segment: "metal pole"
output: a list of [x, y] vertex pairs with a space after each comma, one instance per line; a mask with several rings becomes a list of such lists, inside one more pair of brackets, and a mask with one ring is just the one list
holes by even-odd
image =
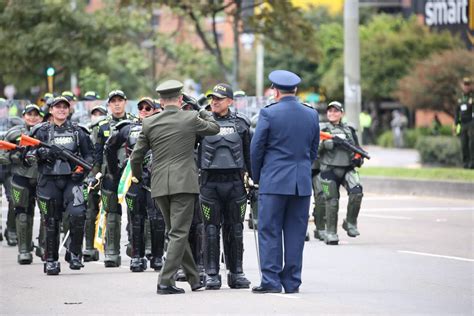
[[256, 95], [257, 99], [260, 99], [263, 95], [264, 70], [264, 56], [263, 35], [258, 34], [260, 35], [256, 35]]
[[347, 121], [351, 123], [358, 129], [359, 140], [361, 136], [360, 133], [359, 115], [361, 111], [361, 97], [360, 74], [360, 56], [359, 33], [359, 5], [358, 0], [346, 0], [344, 3], [344, 101]]

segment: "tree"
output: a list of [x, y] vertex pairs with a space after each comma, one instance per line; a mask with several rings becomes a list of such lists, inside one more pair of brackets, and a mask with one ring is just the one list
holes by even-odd
[[[303, 13], [292, 5], [290, 1], [268, 0], [253, 1], [237, 0], [226, 1], [222, 0], [160, 0], [158, 4], [168, 6], [177, 14], [183, 17], [192, 24], [197, 35], [205, 50], [214, 58], [223, 78], [235, 88], [239, 88], [241, 55], [240, 48], [240, 36], [243, 32], [243, 15], [247, 16], [245, 23], [255, 34], [264, 34], [266, 39], [275, 42], [281, 42], [290, 47], [298, 47], [302, 50], [307, 51], [309, 46], [312, 50], [313, 46], [306, 44], [311, 41], [314, 31], [312, 25], [303, 18]], [[225, 18], [232, 26], [233, 45], [231, 49], [224, 49], [220, 41], [220, 36], [218, 32], [218, 23]], [[133, 4], [137, 6], [152, 6], [153, 1], [147, 0], [121, 0], [121, 6], [128, 6]], [[314, 48], [308, 56], [316, 56]], [[258, 12], [253, 10], [259, 6]]]
[[45, 70], [49, 66], [53, 66], [56, 70], [56, 82], [60, 84], [67, 74], [78, 70], [87, 65], [101, 64], [102, 55], [106, 54], [106, 34], [93, 19], [91, 16], [78, 14], [72, 10], [69, 1], [47, 1], [43, 0], [33, 1], [19, 0], [17, 1], [1, 1], [0, 6], [0, 41], [3, 47], [0, 51], [0, 58], [1, 80], [5, 83], [14, 83], [20, 93], [24, 94], [33, 86], [38, 86], [41, 77], [46, 86], [46, 80]]
[[361, 71], [362, 97], [369, 100], [379, 100], [390, 98], [397, 85], [397, 81], [407, 73], [417, 61], [426, 58], [430, 54], [462, 45], [459, 41], [448, 32], [438, 33], [432, 32], [425, 26], [420, 24], [413, 18], [406, 20], [399, 16], [391, 16], [383, 14], [377, 16], [368, 24], [360, 29], [361, 43]]
[[431, 55], [428, 59], [419, 61], [411, 72], [401, 79], [398, 83], [398, 88], [393, 95], [399, 99], [401, 103], [413, 109], [430, 109], [444, 112], [454, 117], [456, 100], [459, 95], [459, 87], [460, 79], [464, 77], [474, 77], [474, 53], [468, 50], [454, 49]]
[[[414, 18], [406, 20], [399, 16], [381, 14], [373, 16], [371, 20], [365, 25], [360, 25], [361, 61], [361, 84], [363, 101], [379, 101], [393, 98], [392, 92], [396, 90], [398, 80], [410, 71], [415, 63], [433, 53], [448, 49], [463, 46], [459, 39], [446, 32], [440, 33], [432, 32], [425, 26], [419, 24]], [[343, 87], [344, 74], [342, 56], [342, 41], [343, 29], [336, 25], [330, 26], [326, 26], [333, 34], [332, 36], [319, 38], [326, 53], [325, 58], [330, 55], [333, 61], [331, 62], [323, 59], [322, 78], [323, 85], [327, 85], [328, 95], [332, 100], [336, 96], [340, 98]], [[329, 50], [333, 48], [333, 53], [328, 55]]]

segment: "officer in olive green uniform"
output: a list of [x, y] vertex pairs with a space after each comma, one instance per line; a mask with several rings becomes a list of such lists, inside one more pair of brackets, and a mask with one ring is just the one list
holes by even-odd
[[457, 101], [457, 105], [455, 115], [455, 122], [457, 133], [460, 137], [462, 151], [463, 167], [467, 169], [474, 169], [474, 111], [473, 113], [474, 95], [472, 79], [467, 77], [463, 79], [462, 87], [463, 93]]
[[142, 131], [131, 155], [132, 181], [139, 183], [142, 179], [142, 164], [145, 156], [150, 148], [152, 152], [152, 164], [151, 195], [155, 202], [162, 211], [167, 228], [169, 240], [165, 262], [159, 276], [157, 294], [177, 294], [184, 293], [184, 290], [175, 286], [174, 276], [180, 266], [182, 266], [188, 281], [193, 291], [204, 287], [200, 279], [188, 240], [189, 231], [193, 216], [195, 199], [195, 195], [199, 193], [198, 176], [196, 164], [194, 160], [194, 147], [197, 135], [205, 136], [218, 134], [220, 127], [206, 110], [194, 111], [181, 111], [183, 84], [175, 80], [169, 80], [160, 84], [156, 89], [161, 98], [160, 103], [164, 109], [161, 113], [156, 114], [143, 120]]
[[[357, 228], [357, 218], [360, 210], [363, 193], [358, 174], [355, 168], [362, 165], [362, 158], [338, 146], [331, 140], [323, 140], [319, 147], [319, 159], [321, 167], [320, 179], [326, 202], [326, 235], [324, 236], [326, 244], [334, 245], [338, 244], [337, 226], [339, 203], [339, 186], [342, 185], [346, 188], [349, 198], [346, 218], [343, 223], [343, 227], [347, 232], [348, 236], [355, 237], [360, 234]], [[334, 101], [328, 105], [327, 115], [329, 122], [321, 131], [327, 132], [335, 136], [338, 136], [354, 145], [358, 146], [358, 140], [354, 129], [341, 121], [344, 111], [341, 103]]]

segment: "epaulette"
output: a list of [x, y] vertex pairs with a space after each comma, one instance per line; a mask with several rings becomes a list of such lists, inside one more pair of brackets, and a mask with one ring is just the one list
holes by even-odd
[[30, 135], [35, 135], [36, 132], [40, 129], [46, 129], [48, 127], [49, 123], [50, 122], [43, 122], [38, 124], [37, 124], [30, 129]]
[[272, 103], [271, 103], [265, 106], [265, 108], [267, 108], [278, 103], [279, 102], [274, 102]]
[[104, 118], [104, 119], [100, 121], [97, 123], [99, 127], [100, 126], [101, 126], [105, 124], [109, 123], [109, 122], [108, 118]]
[[117, 123], [114, 127], [116, 130], [119, 130], [125, 126], [130, 124], [134, 123], [134, 122], [128, 119], [124, 120], [123, 120]]
[[244, 114], [239, 112], [237, 112], [236, 115], [236, 117], [241, 119], [246, 123], [248, 127], [251, 125], [250, 119]]
[[311, 105], [308, 103], [304, 102], [300, 103], [304, 106], [305, 106], [313, 110], [315, 110], [315, 108]]
[[128, 120], [134, 122], [139, 120], [139, 118], [133, 114], [131, 113], [126, 113], [126, 120]]

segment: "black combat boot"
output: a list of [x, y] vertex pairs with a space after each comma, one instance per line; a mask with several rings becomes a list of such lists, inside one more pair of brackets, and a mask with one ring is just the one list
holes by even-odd
[[69, 219], [70, 241], [69, 246], [69, 265], [70, 269], [74, 270], [78, 270], [85, 266], [82, 263], [82, 245], [84, 236], [85, 216], [70, 216]]
[[81, 254], [77, 255], [71, 252], [70, 254], [70, 258], [69, 265], [70, 269], [75, 270], [79, 270], [85, 266], [82, 263], [82, 256], [80, 255]]
[[227, 276], [227, 282], [229, 287], [233, 289], [238, 289], [249, 288], [250, 282], [245, 276], [243, 272], [243, 223], [236, 223], [234, 224], [226, 225], [223, 227], [224, 247], [224, 251], [226, 254], [226, 264], [230, 271]]
[[45, 255], [44, 272], [48, 275], [58, 275], [60, 272], [60, 264], [58, 261], [59, 234], [59, 223], [57, 219], [53, 218], [45, 218], [46, 247], [45, 251]]
[[220, 245], [220, 232], [219, 234], [220, 227], [213, 225], [207, 225], [206, 230], [206, 242], [207, 252], [205, 258], [205, 268], [207, 276], [206, 279], [206, 289], [220, 289], [221, 285], [221, 277], [219, 274], [219, 267]]
[[60, 272], [61, 271], [60, 264], [58, 261], [48, 261], [44, 263], [44, 273], [46, 273], [48, 275], [58, 275]]
[[142, 272], [146, 270], [147, 268], [147, 262], [146, 258], [143, 258], [135, 257], [131, 259], [130, 264], [130, 270], [133, 272]]

